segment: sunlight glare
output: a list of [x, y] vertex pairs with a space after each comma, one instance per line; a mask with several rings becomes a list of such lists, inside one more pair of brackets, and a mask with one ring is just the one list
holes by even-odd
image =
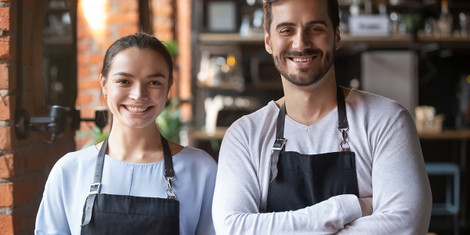
[[81, 7], [83, 11], [86, 20], [92, 32], [98, 34], [105, 30], [105, 26], [107, 13], [106, 12], [106, 0], [81, 0]]

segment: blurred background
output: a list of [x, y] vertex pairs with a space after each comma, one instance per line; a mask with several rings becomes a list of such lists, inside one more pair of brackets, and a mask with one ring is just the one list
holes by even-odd
[[[219, 147], [227, 127], [237, 119], [283, 96], [280, 79], [269, 54], [264, 51], [262, 0], [0, 0], [0, 234], [32, 234], [36, 214], [47, 175], [55, 162], [67, 152], [80, 149], [103, 140], [109, 131], [106, 108], [98, 82], [105, 50], [118, 38], [141, 30], [154, 35], [165, 43], [175, 59], [175, 80], [167, 107], [156, 123], [166, 137], [185, 145], [190, 145], [204, 149], [217, 160]], [[339, 0], [342, 46], [334, 59], [338, 84], [380, 94], [396, 100], [409, 110], [416, 122], [433, 192], [434, 208], [429, 231], [438, 234], [466, 234], [470, 233], [468, 195], [469, 186], [468, 165], [470, 130], [470, 0]]]

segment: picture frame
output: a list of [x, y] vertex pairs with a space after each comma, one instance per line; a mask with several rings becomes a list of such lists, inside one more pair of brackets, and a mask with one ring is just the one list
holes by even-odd
[[224, 33], [237, 32], [239, 27], [238, 5], [237, 1], [228, 1], [214, 0], [210, 0], [205, 3], [204, 11], [205, 19], [205, 27], [207, 32], [219, 32]]

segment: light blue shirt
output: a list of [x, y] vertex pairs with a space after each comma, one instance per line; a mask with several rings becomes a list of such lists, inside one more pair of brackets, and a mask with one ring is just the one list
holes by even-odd
[[[85, 149], [69, 153], [59, 159], [51, 171], [46, 184], [42, 200], [36, 220], [35, 234], [80, 234], [82, 217], [85, 200], [88, 195], [93, 178], [98, 151], [94, 145]], [[211, 207], [217, 166], [213, 158], [201, 150], [189, 147], [185, 147], [182, 151], [173, 156], [173, 162], [176, 175], [176, 179], [173, 183], [173, 189], [180, 204], [180, 234], [185, 235], [199, 234], [204, 235], [215, 234], [211, 214]], [[106, 155], [103, 172], [101, 189], [100, 193], [137, 196], [166, 198], [166, 182], [163, 176], [164, 168], [163, 161], [145, 164], [138, 164], [125, 162], [114, 159]]]

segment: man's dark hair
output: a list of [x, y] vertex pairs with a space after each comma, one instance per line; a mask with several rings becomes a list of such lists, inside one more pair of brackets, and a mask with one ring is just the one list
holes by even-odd
[[[340, 23], [338, 4], [337, 0], [326, 0], [328, 4], [327, 6], [328, 10], [328, 15], [333, 25], [333, 29], [335, 29], [336, 30], [339, 26], [339, 21]], [[264, 25], [265, 29], [268, 33], [269, 35], [270, 31], [270, 27], [272, 22], [272, 4], [278, 2], [283, 1], [281, 0], [265, 0], [264, 7]]]

